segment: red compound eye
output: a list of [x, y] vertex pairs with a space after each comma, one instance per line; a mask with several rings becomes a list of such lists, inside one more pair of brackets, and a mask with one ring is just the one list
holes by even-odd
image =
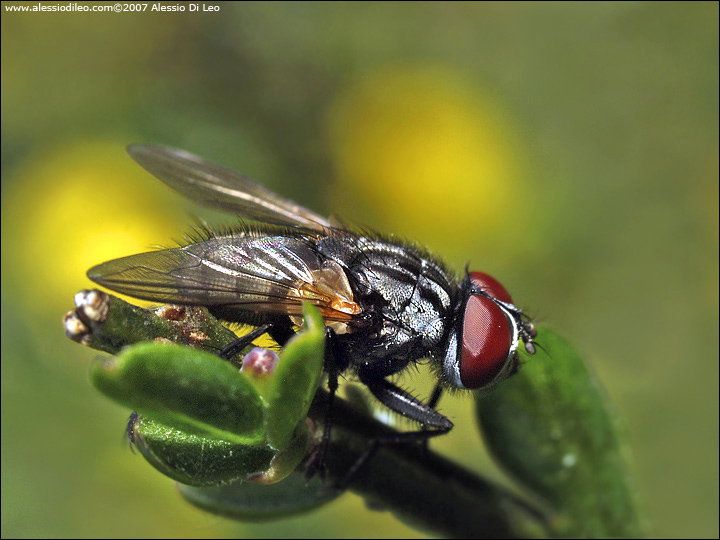
[[480, 287], [489, 295], [505, 303], [513, 304], [512, 298], [503, 285], [490, 275], [482, 272], [475, 271], [469, 273], [470, 280], [473, 285]]
[[[462, 354], [459, 368], [461, 382], [465, 388], [474, 389], [487, 385], [500, 373], [508, 361], [512, 344], [512, 329], [505, 313], [492, 299], [479, 295], [473, 295], [468, 300], [465, 308], [462, 341]], [[502, 288], [505, 297], [510, 298], [506, 291]]]

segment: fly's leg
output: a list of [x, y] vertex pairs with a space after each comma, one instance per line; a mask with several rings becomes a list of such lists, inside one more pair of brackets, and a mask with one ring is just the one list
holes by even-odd
[[246, 334], [225, 346], [218, 354], [220, 357], [233, 363], [232, 358], [238, 353], [253, 342], [256, 339], [267, 333], [271, 326], [270, 324], [265, 324], [257, 327], [247, 334]]
[[247, 334], [240, 337], [236, 340], [225, 346], [219, 353], [220, 357], [236, 365], [239, 363], [232, 360], [234, 356], [250, 344], [256, 339], [267, 333], [279, 346], [283, 347], [294, 334], [288, 320], [288, 324], [271, 323], [267, 323], [257, 327]]
[[442, 394], [443, 388], [441, 383], [437, 383], [429, 400], [427, 404], [428, 408], [434, 409], [438, 402]]
[[[443, 388], [441, 383], [437, 383], [433, 391], [429, 400], [428, 401], [427, 406], [432, 409], [436, 409], [435, 408], [442, 394]], [[427, 452], [429, 438], [423, 441], [423, 451]]]
[[129, 417], [125, 432], [125, 436], [126, 436], [129, 442], [130, 450], [135, 454], [135, 448], [136, 442], [134, 429], [139, 417], [139, 413], [132, 411]]
[[438, 386], [433, 393], [430, 402], [433, 406], [424, 403], [405, 391], [384, 379], [378, 379], [366, 377], [359, 373], [361, 380], [378, 400], [390, 409], [421, 424], [424, 428], [418, 431], [387, 434], [380, 435], [372, 440], [363, 454], [359, 457], [341, 480], [334, 487], [339, 490], [344, 490], [349, 484], [360, 469], [371, 459], [381, 446], [417, 442], [426, 443], [428, 439], [449, 432], [454, 424], [446, 417], [438, 412], [433, 408], [442, 393]]
[[328, 374], [328, 387], [329, 393], [325, 415], [324, 427], [321, 442], [311, 453], [306, 462], [305, 481], [309, 481], [316, 473], [323, 479], [325, 475], [325, 455], [330, 438], [332, 423], [332, 414], [335, 397], [338, 387], [338, 380], [340, 369], [337, 361], [335, 333], [332, 329], [326, 328], [325, 370]]

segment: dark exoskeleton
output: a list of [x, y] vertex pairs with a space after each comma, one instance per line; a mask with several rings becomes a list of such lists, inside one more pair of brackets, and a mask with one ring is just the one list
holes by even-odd
[[[133, 145], [128, 152], [144, 168], [171, 187], [202, 204], [229, 211], [260, 223], [220, 233], [209, 233], [186, 246], [134, 255], [100, 264], [87, 273], [92, 280], [112, 290], [145, 300], [206, 307], [219, 319], [253, 325], [257, 327], [220, 353], [228, 359], [265, 332], [283, 346], [301, 323], [301, 302], [312, 302], [320, 311], [326, 323], [326, 368], [331, 399], [319, 459], [308, 468], [311, 474], [322, 464], [322, 456], [329, 437], [332, 402], [340, 374], [351, 369], [374, 396], [388, 408], [421, 424], [424, 430], [400, 433], [393, 440], [421, 440], [451, 430], [452, 422], [434, 409], [442, 386], [457, 388], [478, 388], [497, 383], [518, 369], [517, 350], [520, 339], [529, 353], [534, 353], [534, 329], [499, 282], [481, 272], [467, 272], [460, 282], [436, 258], [417, 246], [378, 236], [356, 234], [256, 184], [242, 176], [183, 151], [161, 146]], [[437, 369], [439, 385], [427, 405], [387, 379], [422, 358], [428, 358]]]

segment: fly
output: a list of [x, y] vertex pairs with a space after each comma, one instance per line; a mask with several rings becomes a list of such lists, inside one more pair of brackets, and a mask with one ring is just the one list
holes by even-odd
[[[312, 302], [322, 314], [326, 327], [326, 366], [330, 396], [327, 419], [318, 457], [308, 468], [310, 475], [320, 467], [330, 432], [332, 404], [340, 374], [350, 370], [384, 406], [422, 425], [422, 430], [396, 434], [392, 441], [426, 439], [452, 430], [452, 422], [434, 409], [442, 388], [478, 389], [497, 383], [518, 371], [517, 348], [522, 340], [527, 353], [534, 354], [535, 329], [499, 282], [485, 273], [467, 271], [459, 280], [441, 261], [422, 248], [387, 237], [352, 231], [276, 194], [241, 175], [186, 152], [164, 146], [132, 145], [127, 150], [134, 161], [173, 189], [203, 205], [237, 214], [258, 224], [208, 236], [186, 246], [133, 255], [100, 264], [87, 271], [89, 279], [112, 290], [144, 300], [205, 307], [220, 320], [251, 325], [257, 327], [220, 353], [227, 359], [265, 333], [283, 347], [302, 320], [302, 301]], [[427, 405], [387, 379], [412, 363], [428, 357], [438, 376], [438, 387]]]

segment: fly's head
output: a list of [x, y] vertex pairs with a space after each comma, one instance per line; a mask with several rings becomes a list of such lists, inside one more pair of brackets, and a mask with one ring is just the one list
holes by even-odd
[[535, 328], [515, 305], [507, 290], [494, 278], [482, 272], [468, 272], [461, 286], [461, 298], [462, 304], [457, 322], [451, 334], [442, 363], [443, 375], [450, 384], [458, 388], [477, 389], [499, 382], [516, 372], [518, 368], [517, 348], [521, 339], [528, 354], [534, 354], [536, 349], [533, 340], [536, 335]]

